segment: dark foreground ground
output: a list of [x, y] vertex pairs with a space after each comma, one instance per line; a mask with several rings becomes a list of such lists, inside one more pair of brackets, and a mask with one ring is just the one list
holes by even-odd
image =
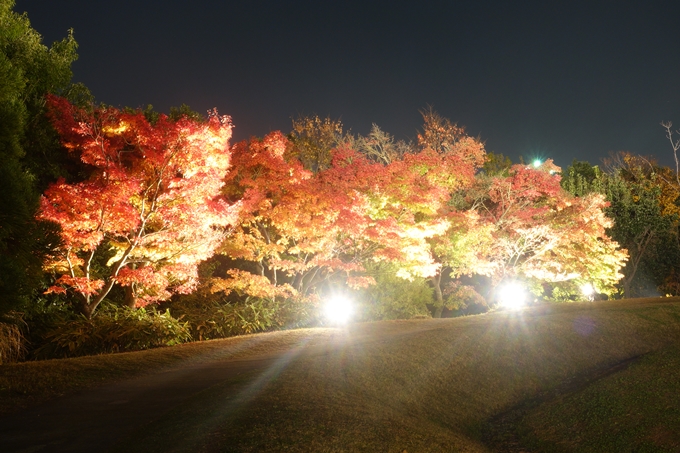
[[[672, 393], [653, 404], [676, 421], [660, 416], [639, 436], [629, 438], [623, 451], [638, 451], [636, 445], [652, 446], [643, 451], [680, 451], [680, 442], [673, 433], [680, 423], [673, 401], [680, 388], [680, 373], [664, 368], [664, 358], [645, 364], [646, 357], [671, 348], [670, 359], [680, 362], [680, 300], [646, 300], [536, 307], [517, 313], [500, 313], [446, 320], [417, 320], [362, 324], [343, 329], [313, 329], [266, 334], [232, 342], [185, 345], [192, 353], [170, 367], [58, 397], [27, 408], [12, 410], [0, 418], [0, 453], [97, 452], [153, 452], [370, 451], [409, 452], [468, 451], [472, 452], [603, 451], [618, 445], [614, 435], [600, 447], [587, 447], [589, 439], [578, 439], [571, 427], [589, 415], [591, 400], [605, 396], [616, 402], [626, 400], [616, 393], [626, 387], [630, 400], [619, 411], [618, 429], [630, 431], [628, 410], [645, 406], [634, 399], [647, 389]], [[611, 417], [606, 410], [601, 418], [579, 428], [581, 437], [605, 437], [596, 430], [614, 431]], [[272, 339], [290, 339], [274, 352], [261, 345]], [[595, 402], [592, 410], [601, 412], [612, 401]], [[659, 374], [667, 380], [652, 386], [646, 384]], [[206, 356], [199, 353], [209, 345], [212, 352]], [[143, 359], [157, 353], [148, 352], [138, 355]], [[541, 420], [553, 417], [547, 425]]]
[[248, 358], [233, 359], [231, 349], [243, 346], [226, 346], [223, 356], [199, 361], [189, 361], [162, 371], [59, 397], [39, 405], [0, 417], [0, 453], [86, 453], [116, 450], [133, 434], [154, 422], [162, 421], [166, 413], [179, 410], [194, 396], [215, 386], [220, 386], [220, 392], [233, 395], [225, 411], [239, 412], [247, 408], [253, 393], [257, 392], [259, 382], [269, 380], [293, 358], [320, 356], [333, 353], [349, 344], [366, 344], [439, 328], [437, 323], [422, 322], [380, 331], [377, 336], [369, 331], [349, 336], [340, 331], [335, 335], [311, 342], [304, 340], [297, 345], [279, 353], [253, 354]]

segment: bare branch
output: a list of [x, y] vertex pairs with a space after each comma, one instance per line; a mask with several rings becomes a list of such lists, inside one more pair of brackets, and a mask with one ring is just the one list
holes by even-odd
[[680, 187], [680, 161], [678, 157], [678, 150], [680, 150], [680, 139], [674, 141], [672, 126], [672, 122], [669, 121], [661, 123], [662, 127], [666, 130], [666, 136], [671, 144], [675, 161], [676, 167], [676, 181]]

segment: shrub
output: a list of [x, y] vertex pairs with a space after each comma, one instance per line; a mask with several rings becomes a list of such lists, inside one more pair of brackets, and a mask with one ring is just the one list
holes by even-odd
[[365, 306], [363, 312], [363, 318], [370, 320], [407, 319], [417, 317], [431, 317], [427, 305], [433, 303], [433, 291], [426, 279], [417, 277], [412, 280], [406, 280], [396, 276], [396, 271], [392, 266], [385, 264], [374, 265], [369, 268], [370, 275], [375, 279], [376, 284], [362, 291]]
[[168, 305], [176, 315], [188, 322], [194, 340], [203, 340], [228, 337], [238, 335], [270, 330], [285, 327], [296, 327], [307, 324], [309, 317], [308, 308], [309, 304], [302, 301], [290, 299], [283, 300], [268, 298], [246, 297], [237, 301], [231, 301], [221, 294], [215, 294], [198, 293], [179, 298]]
[[450, 310], [462, 310], [470, 307], [474, 307], [478, 309], [488, 309], [488, 303], [476, 290], [472, 285], [465, 285], [458, 281], [451, 281], [444, 287], [443, 294], [446, 298], [444, 306]]
[[15, 322], [21, 329], [25, 337], [29, 355], [31, 355], [31, 351], [42, 345], [47, 334], [63, 323], [76, 319], [77, 317], [67, 302], [56, 300], [49, 300], [41, 298], [37, 298], [33, 302], [22, 307], [21, 312], [15, 312], [15, 316], [20, 317], [22, 322], [19, 323]]
[[169, 311], [160, 312], [154, 308], [131, 309], [107, 304], [90, 319], [80, 316], [58, 322], [44, 334], [40, 345], [33, 352], [34, 358], [60, 358], [140, 350], [183, 343], [192, 339], [188, 324], [173, 317]]

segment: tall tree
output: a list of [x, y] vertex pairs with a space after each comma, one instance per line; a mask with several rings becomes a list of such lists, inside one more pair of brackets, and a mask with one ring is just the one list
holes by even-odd
[[330, 167], [315, 173], [305, 169], [298, 159], [296, 145], [277, 131], [260, 140], [254, 139], [236, 144], [233, 149], [234, 171], [227, 175], [224, 192], [229, 202], [239, 202], [243, 206], [238, 223], [225, 242], [221, 252], [243, 262], [227, 272], [232, 278], [219, 282], [218, 289], [238, 289], [249, 294], [269, 297], [312, 296], [329, 282], [338, 278], [352, 286], [364, 285], [372, 281], [362, 276], [364, 259], [394, 259], [412, 271], [429, 263], [423, 238], [431, 233], [424, 231], [424, 224], [416, 225], [413, 215], [405, 208], [422, 202], [414, 191], [412, 166], [401, 161], [386, 166], [369, 160], [363, 155], [345, 146], [331, 151]]
[[510, 158], [500, 153], [487, 152], [485, 161], [483, 166], [483, 170], [486, 175], [493, 176], [503, 174], [507, 172], [513, 164]]
[[272, 132], [262, 139], [253, 139], [237, 143], [232, 149], [234, 170], [226, 175], [223, 192], [229, 203], [238, 203], [242, 206], [237, 224], [223, 243], [219, 252], [237, 261], [227, 272], [229, 279], [215, 279], [212, 290], [236, 291], [254, 296], [271, 298], [278, 297], [308, 296], [337, 272], [349, 272], [354, 264], [350, 258], [340, 259], [344, 249], [335, 242], [340, 232], [338, 221], [339, 212], [347, 206], [348, 200], [335, 198], [311, 171], [304, 168], [291, 141], [279, 132]]
[[48, 188], [43, 197], [38, 218], [60, 224], [62, 244], [54, 260], [46, 267], [58, 277], [50, 292], [74, 294], [79, 312], [89, 317], [114, 286], [121, 285], [126, 291], [128, 305], [141, 305], [167, 299], [171, 292], [184, 293], [192, 291], [197, 283], [197, 264], [211, 256], [222, 240], [224, 228], [235, 220], [236, 210], [218, 197], [230, 163], [228, 141], [231, 136], [231, 120], [212, 111], [208, 122], [198, 122], [183, 116], [174, 122], [162, 114], [154, 124], [150, 124], [142, 112], [126, 113], [107, 106], [86, 110], [75, 107], [63, 98], [50, 97], [51, 116], [66, 148], [77, 154], [91, 170], [86, 181], [70, 183], [62, 179]]
[[625, 152], [618, 152], [605, 159], [605, 173], [585, 162], [574, 162], [567, 170], [567, 178], [561, 182], [566, 189], [578, 196], [598, 192], [604, 195], [608, 204], [603, 210], [613, 222], [607, 233], [628, 250], [630, 258], [622, 271], [621, 290], [625, 297], [631, 297], [654, 293], [657, 289], [675, 294], [678, 286], [675, 282], [679, 273], [680, 259], [677, 224], [680, 217], [680, 209], [677, 202], [680, 191], [675, 173], [671, 168], [659, 166], [653, 159]]
[[602, 189], [611, 205], [607, 209], [608, 214], [615, 222], [610, 231], [613, 237], [629, 250], [630, 259], [624, 270], [625, 277], [622, 282], [624, 297], [631, 297], [642, 294], [645, 286], [649, 286], [646, 281], [651, 277], [653, 287], [662, 285], [665, 276], [655, 276], [645, 275], [644, 268], [656, 267], [654, 263], [661, 258], [657, 253], [661, 244], [665, 250], [661, 254], [668, 254], [677, 249], [677, 208], [675, 204], [676, 195], [674, 179], [668, 169], [657, 168], [651, 160], [625, 152], [614, 154], [607, 162], [610, 171], [602, 177]]
[[[440, 269], [430, 253], [429, 239], [442, 234], [449, 226], [449, 220], [439, 215], [454, 190], [469, 183], [475, 174], [469, 154], [484, 152], [479, 143], [462, 140], [460, 145], [440, 153], [428, 147], [408, 153], [391, 153], [387, 160], [354, 150], [347, 143], [331, 150], [329, 167], [315, 172], [303, 169], [295, 140], [288, 140], [279, 133], [273, 133], [261, 140], [254, 139], [233, 146], [235, 170], [227, 176], [225, 191], [229, 201], [243, 204], [239, 225], [225, 242], [222, 253], [244, 261], [240, 268], [228, 271], [232, 277], [220, 283], [225, 290], [231, 287], [251, 290], [271, 288], [258, 295], [286, 295], [273, 290], [273, 286], [303, 297], [312, 294], [334, 278], [341, 278], [350, 285], [362, 285], [372, 282], [363, 273], [366, 261], [388, 261], [402, 278], [431, 277]], [[475, 162], [482, 162], [481, 154]]]
[[598, 192], [602, 193], [601, 180], [601, 176], [602, 172], [598, 166], [592, 166], [589, 162], [573, 160], [572, 164], [562, 174], [560, 184], [564, 190], [575, 196], [582, 196], [594, 192]]
[[479, 197], [474, 202], [477, 210], [485, 221], [492, 225], [491, 233], [493, 240], [489, 242], [486, 270], [496, 283], [506, 278], [520, 277], [538, 282], [571, 282], [575, 285], [586, 282], [595, 284], [601, 292], [611, 293], [614, 285], [621, 277], [619, 272], [627, 256], [608, 235], [606, 230], [612, 223], [604, 214], [606, 203], [603, 196], [597, 193], [578, 198], [572, 196], [561, 188], [559, 170], [549, 159], [538, 167], [519, 165], [512, 166], [508, 175], [485, 179], [485, 189], [477, 192]]
[[414, 152], [413, 147], [402, 140], [395, 141], [393, 136], [383, 131], [374, 123], [368, 136], [360, 136], [354, 137], [347, 134], [346, 139], [350, 142], [350, 146], [357, 151], [367, 156], [370, 160], [387, 165], [397, 160], [401, 159], [408, 153]]
[[431, 109], [421, 112], [424, 121], [423, 130], [418, 135], [417, 148], [421, 151], [413, 156], [415, 162], [422, 160], [418, 156], [426, 155], [435, 158], [428, 161], [433, 165], [421, 165], [434, 175], [440, 175], [430, 180], [441, 190], [441, 202], [434, 212], [418, 214], [422, 218], [433, 217], [447, 220], [447, 228], [443, 234], [432, 236], [429, 240], [432, 259], [437, 264], [436, 271], [429, 275], [435, 293], [434, 310], [434, 317], [440, 317], [444, 307], [444, 298], [443, 283], [448, 274], [454, 278], [477, 271], [480, 261], [475, 258], [488, 237], [488, 229], [478, 224], [478, 216], [461, 203], [462, 194], [474, 185], [476, 172], [483, 166], [486, 160], [486, 153], [482, 142], [469, 136], [464, 128], [452, 123]]
[[342, 123], [338, 120], [333, 120], [329, 117], [322, 119], [317, 115], [312, 116], [301, 116], [293, 120], [293, 129], [288, 136], [293, 145], [290, 153], [301, 162], [304, 168], [313, 172], [318, 172], [327, 169], [331, 165], [332, 155], [332, 150], [340, 144], [344, 142]]
[[63, 40], [55, 43], [49, 48], [42, 44], [42, 38], [31, 26], [27, 17], [13, 12], [14, 0], [0, 0], [0, 213], [0, 312], [15, 306], [27, 298], [38, 283], [41, 273], [41, 261], [52, 245], [55, 238], [49, 226], [36, 224], [34, 214], [38, 206], [39, 191], [35, 188], [43, 179], [46, 167], [41, 156], [48, 154], [55, 148], [49, 127], [45, 127], [44, 110], [44, 97], [46, 93], [60, 91], [68, 87], [71, 77], [70, 65], [76, 58], [76, 43], [71, 33]]

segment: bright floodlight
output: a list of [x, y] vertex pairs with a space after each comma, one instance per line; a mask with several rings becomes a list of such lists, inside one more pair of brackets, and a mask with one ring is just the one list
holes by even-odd
[[499, 302], [502, 307], [509, 309], [518, 309], [525, 305], [527, 296], [525, 288], [518, 282], [514, 281], [504, 284], [500, 289], [499, 298]]
[[591, 301], [594, 299], [595, 289], [591, 283], [586, 283], [581, 286], [581, 290], [582, 294], [586, 297], [586, 299]]
[[535, 159], [533, 162], [534, 169], [535, 168], [537, 168], [541, 166], [542, 164], [541, 160], [539, 159]]
[[324, 315], [329, 322], [333, 324], [345, 324], [351, 319], [354, 313], [354, 306], [350, 300], [343, 296], [335, 295], [326, 301], [324, 307]]

